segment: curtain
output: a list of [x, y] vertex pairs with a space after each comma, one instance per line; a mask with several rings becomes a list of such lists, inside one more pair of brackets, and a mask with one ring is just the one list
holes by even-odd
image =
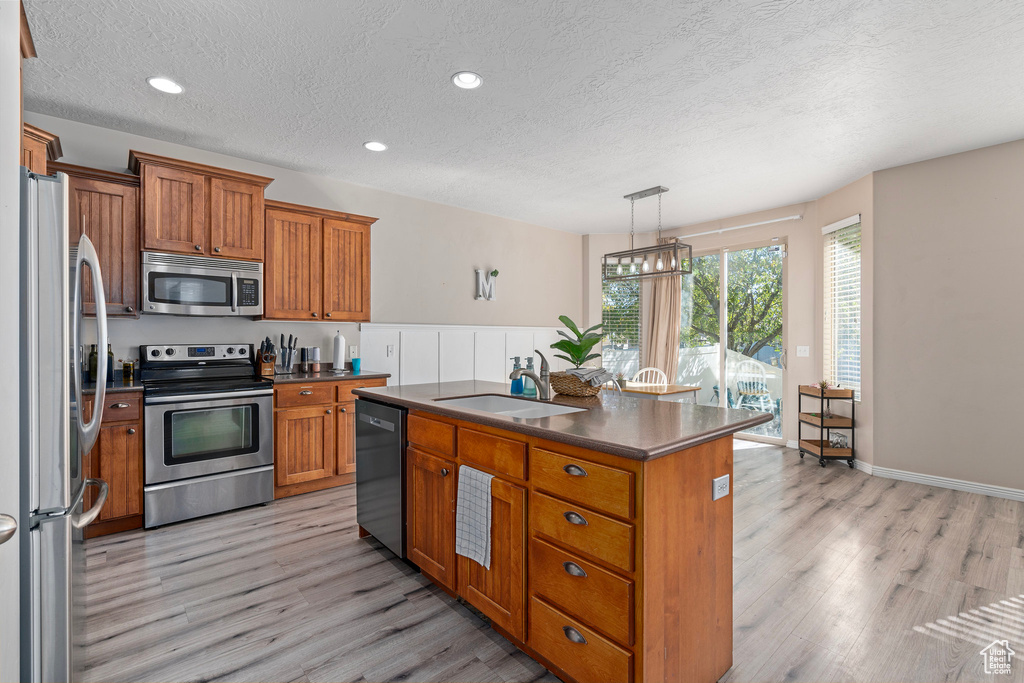
[[682, 282], [682, 275], [673, 275], [650, 279], [650, 294], [649, 321], [643, 349], [645, 358], [644, 367], [656, 367], [664, 371], [670, 384], [675, 383], [678, 369], [682, 294], [681, 288]]

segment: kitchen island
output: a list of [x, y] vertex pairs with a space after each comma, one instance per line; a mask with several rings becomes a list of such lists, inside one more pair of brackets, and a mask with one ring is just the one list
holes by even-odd
[[[443, 589], [466, 600], [490, 619], [493, 627], [566, 681], [716, 681], [732, 664], [732, 434], [772, 419], [765, 413], [639, 399], [608, 392], [588, 400], [556, 395], [551, 404], [585, 410], [533, 419], [453, 406], [447, 399], [484, 395], [508, 395], [504, 383], [466, 382], [356, 389], [357, 397], [407, 409], [406, 501], [407, 557]], [[459, 465], [491, 474], [491, 541], [489, 569], [455, 552], [456, 496]], [[729, 482], [713, 496], [713, 481], [729, 475]]]

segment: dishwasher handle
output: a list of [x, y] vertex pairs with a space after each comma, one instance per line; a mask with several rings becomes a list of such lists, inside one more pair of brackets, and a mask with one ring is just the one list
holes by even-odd
[[395, 423], [363, 413], [358, 416], [360, 420], [374, 426], [391, 432], [395, 432]]

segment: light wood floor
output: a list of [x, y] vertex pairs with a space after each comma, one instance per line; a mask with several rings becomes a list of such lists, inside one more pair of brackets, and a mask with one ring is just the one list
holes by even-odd
[[[531, 681], [556, 679], [490, 629], [472, 611], [454, 601], [376, 544], [356, 538], [353, 487], [344, 487], [147, 532], [132, 532], [88, 541], [85, 597], [88, 632], [84, 656], [89, 680]], [[1014, 663], [1012, 677], [984, 674], [979, 650], [993, 640], [1005, 638], [1024, 657], [1024, 508], [1022, 503], [867, 476], [836, 461], [826, 469], [786, 448], [736, 448], [735, 513], [734, 665], [723, 681], [1024, 681], [1024, 661]]]

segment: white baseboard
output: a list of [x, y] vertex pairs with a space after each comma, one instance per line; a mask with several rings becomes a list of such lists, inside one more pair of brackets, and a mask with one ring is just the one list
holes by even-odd
[[917, 473], [869, 465], [869, 473], [875, 476], [906, 481], [967, 492], [1020, 501], [1024, 501], [1024, 490], [1005, 487]]
[[862, 471], [869, 475], [873, 475], [874, 468], [872, 464], [859, 460], [854, 460], [854, 468]]
[[786, 448], [797, 449], [798, 447], [798, 441], [794, 440], [789, 440], [786, 444]]

